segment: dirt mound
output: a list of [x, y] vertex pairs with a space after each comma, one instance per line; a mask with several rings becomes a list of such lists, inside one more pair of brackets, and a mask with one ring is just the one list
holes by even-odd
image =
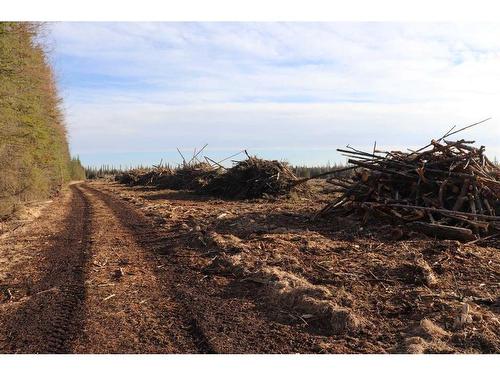
[[422, 319], [416, 333], [420, 336], [425, 338], [432, 339], [437, 339], [435, 338], [441, 339], [452, 336], [451, 334], [430, 320], [428, 319]]
[[248, 246], [243, 243], [241, 239], [233, 235], [229, 234], [223, 235], [213, 231], [208, 234], [207, 239], [209, 244], [213, 245], [219, 249], [225, 252], [230, 253], [238, 253], [248, 249]]
[[274, 160], [266, 160], [255, 157], [249, 157], [248, 159], [238, 162], [231, 168], [200, 189], [200, 193], [208, 195], [213, 195], [226, 198], [245, 199], [259, 198], [267, 196], [279, 196], [289, 194], [292, 189], [297, 178], [285, 163]]
[[413, 336], [405, 339], [405, 345], [404, 352], [411, 354], [447, 354], [454, 353], [454, 351], [451, 347], [439, 340], [432, 340], [428, 341], [423, 338], [419, 336]]
[[498, 353], [499, 349], [497, 334], [493, 333], [491, 328], [495, 329], [498, 323], [495, 317], [492, 326], [484, 326], [481, 333], [476, 329], [469, 329], [474, 323], [481, 322], [489, 318], [477, 312], [472, 312], [468, 304], [464, 303], [453, 312], [456, 316], [454, 324], [448, 324], [447, 330], [440, 325], [428, 318], [420, 320], [419, 324], [410, 329], [402, 343], [402, 347], [394, 349], [397, 352], [403, 352], [412, 354], [435, 353], [456, 353], [461, 346], [478, 347], [485, 353]]
[[248, 254], [243, 252], [233, 255], [221, 254], [214, 259], [208, 268], [210, 272], [227, 273], [232, 274], [240, 278], [260, 284], [267, 300], [271, 304], [281, 309], [287, 309], [296, 313], [303, 319], [312, 319], [319, 325], [325, 328], [330, 335], [341, 335], [352, 334], [366, 325], [366, 321], [353, 313], [351, 309], [337, 305], [331, 291], [323, 286], [314, 285], [305, 279], [297, 275], [284, 271], [277, 267], [258, 263]]

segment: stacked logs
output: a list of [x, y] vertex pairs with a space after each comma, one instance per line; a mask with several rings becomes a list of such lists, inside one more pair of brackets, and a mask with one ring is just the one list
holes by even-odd
[[347, 156], [354, 172], [351, 177], [337, 177], [327, 180], [336, 186], [339, 196], [322, 210], [319, 214], [357, 215], [366, 221], [371, 217], [384, 218], [393, 222], [404, 223], [410, 227], [436, 237], [465, 240], [494, 235], [500, 231], [500, 169], [486, 157], [484, 145], [478, 148], [472, 146], [474, 141], [459, 140], [452, 142], [443, 138], [417, 151], [381, 151], [365, 152], [349, 147], [337, 150]]

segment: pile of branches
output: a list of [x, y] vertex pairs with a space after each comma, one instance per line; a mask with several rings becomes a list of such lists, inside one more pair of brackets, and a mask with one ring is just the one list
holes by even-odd
[[295, 185], [298, 179], [286, 164], [275, 160], [265, 160], [250, 156], [245, 160], [236, 162], [234, 166], [228, 169], [197, 191], [202, 194], [217, 196], [225, 198], [242, 199], [248, 199], [259, 198], [269, 196], [275, 197], [289, 194], [291, 190]]
[[169, 167], [156, 166], [153, 168], [138, 168], [129, 170], [121, 173], [115, 176], [115, 180], [120, 183], [129, 185], [130, 186], [142, 185], [143, 186], [158, 186], [166, 179], [174, 174], [174, 171]]
[[205, 186], [208, 182], [219, 174], [219, 170], [214, 168], [208, 163], [204, 162], [196, 163], [186, 164], [174, 169], [167, 167], [155, 167], [151, 169], [134, 169], [126, 171], [116, 176], [115, 179], [117, 182], [131, 186], [149, 186], [168, 189], [181, 190], [195, 190]]
[[486, 157], [484, 145], [478, 148], [472, 146], [474, 141], [459, 140], [453, 142], [445, 140], [446, 135], [438, 140], [434, 140], [427, 146], [417, 151], [402, 152], [398, 151], [385, 152], [381, 151], [365, 152], [350, 147], [337, 150], [350, 157], [349, 162], [355, 171], [351, 178], [332, 178], [328, 181], [335, 185], [340, 195], [322, 210], [320, 214], [359, 215], [365, 220], [371, 217], [386, 218], [393, 222], [406, 223], [409, 227], [437, 237], [464, 240], [473, 240], [483, 237], [497, 236], [500, 229], [500, 169]]
[[179, 190], [197, 190], [202, 188], [208, 184], [221, 173], [220, 168], [215, 168], [207, 162], [198, 162], [196, 163], [184, 164], [184, 165], [176, 169], [173, 174], [165, 178], [159, 183], [156, 185], [160, 188]]
[[139, 185], [141, 180], [143, 180], [143, 176], [149, 172], [149, 169], [135, 168], [137, 169], [133, 169], [117, 174], [115, 177], [115, 181], [132, 186]]

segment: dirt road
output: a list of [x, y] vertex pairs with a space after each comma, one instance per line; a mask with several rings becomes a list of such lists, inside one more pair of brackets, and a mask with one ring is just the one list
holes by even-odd
[[[368, 237], [355, 239], [338, 228], [331, 232], [332, 223], [316, 224], [307, 221], [306, 216], [310, 202], [298, 203], [221, 202], [177, 193], [130, 189], [107, 183], [73, 184], [32, 223], [0, 238], [0, 353], [267, 353], [498, 352], [500, 347], [498, 314], [499, 266], [497, 248], [464, 248], [451, 241], [382, 241]], [[454, 326], [465, 304], [471, 309], [461, 327]]]
[[[125, 202], [85, 184], [70, 186], [70, 191], [51, 205], [43, 215], [30, 226], [4, 239], [1, 245], [3, 255], [1, 281], [2, 300], [0, 306], [0, 352], [5, 353], [215, 353], [221, 351], [280, 351], [285, 338], [258, 342], [258, 331], [272, 330], [268, 323], [257, 324], [247, 328], [245, 338], [239, 337], [235, 346], [226, 344], [219, 347], [215, 336], [203, 327], [211, 322], [202, 313], [208, 311], [211, 316], [219, 311], [223, 314], [221, 324], [221, 337], [225, 320], [243, 319], [252, 313], [239, 314], [244, 306], [232, 303], [230, 298], [223, 301], [210, 294], [210, 289], [201, 284], [203, 275], [193, 272], [182, 258], [170, 259], [165, 244], [165, 234], [156, 228], [152, 222]], [[231, 316], [232, 309], [238, 316]]]

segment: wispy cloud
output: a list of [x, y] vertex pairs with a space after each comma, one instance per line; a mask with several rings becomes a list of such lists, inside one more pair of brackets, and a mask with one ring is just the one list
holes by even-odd
[[[288, 158], [295, 162], [306, 160], [307, 150], [333, 149], [346, 143], [368, 145], [376, 139], [379, 144], [407, 146], [426, 142], [429, 138], [438, 136], [452, 124], [463, 124], [489, 116], [495, 119], [468, 134], [495, 150], [500, 149], [497, 102], [500, 98], [500, 38], [500, 24], [463, 25], [437, 24], [339, 23], [57, 23], [51, 25], [55, 48], [54, 59], [67, 109], [72, 150], [90, 162], [113, 162], [113, 153], [141, 152], [166, 153], [176, 147], [194, 147], [207, 142], [213, 150], [249, 148], [271, 156]], [[144, 161], [131, 154], [131, 163]]]

